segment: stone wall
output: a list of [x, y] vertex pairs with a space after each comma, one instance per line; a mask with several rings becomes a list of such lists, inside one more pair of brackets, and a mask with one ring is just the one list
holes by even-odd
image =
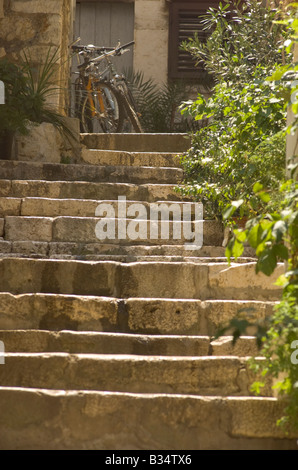
[[134, 71], [143, 71], [145, 78], [153, 78], [158, 83], [166, 83], [168, 70], [168, 35], [169, 13], [168, 3], [164, 0], [135, 0], [135, 29], [134, 66]]
[[55, 75], [55, 83], [61, 87], [61, 91], [57, 95], [53, 101], [56, 109], [63, 113], [67, 113], [68, 103], [69, 70], [68, 45], [72, 39], [74, 0], [0, 0], [0, 57], [6, 57], [15, 62], [20, 61], [24, 50], [29, 55], [33, 64], [43, 64], [50, 46], [53, 51], [59, 47], [59, 58]]

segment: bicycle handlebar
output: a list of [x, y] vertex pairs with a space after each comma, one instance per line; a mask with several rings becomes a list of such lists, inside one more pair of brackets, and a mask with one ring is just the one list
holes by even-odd
[[72, 45], [71, 47], [73, 50], [91, 52], [103, 53], [105, 51], [111, 51], [109, 52], [115, 51], [115, 55], [119, 54], [121, 50], [134, 44], [134, 40], [130, 42], [123, 45], [116, 46], [115, 48], [111, 47], [107, 47], [101, 46], [101, 47], [90, 45], [86, 46], [82, 45]]
[[71, 48], [76, 51], [95, 52], [99, 53], [104, 51], [107, 50], [111, 51], [115, 49], [114, 48], [108, 47], [96, 47], [92, 45], [88, 46], [78, 45], [75, 45], [71, 46]]
[[125, 48], [134, 44], [134, 40], [130, 42], [123, 45], [119, 45], [114, 48], [108, 47], [97, 47], [92, 45], [88, 46], [78, 45], [72, 45], [71, 47], [73, 50], [89, 52], [96, 52], [102, 54], [97, 57], [91, 59], [85, 56], [84, 63], [77, 65], [78, 69], [83, 69], [87, 70], [88, 67], [92, 64], [98, 63], [106, 57], [116, 55], [116, 56], [120, 55], [124, 52], [128, 52], [127, 48], [125, 51]]
[[123, 45], [121, 45], [115, 48], [116, 50], [120, 50], [130, 46], [134, 44], [135, 42], [136, 41], [132, 41]]

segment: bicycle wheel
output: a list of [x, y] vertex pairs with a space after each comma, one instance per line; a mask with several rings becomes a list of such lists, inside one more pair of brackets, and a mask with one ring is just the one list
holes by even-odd
[[139, 133], [143, 133], [143, 130], [137, 114], [136, 107], [131, 93], [128, 87], [123, 88], [123, 83], [121, 87], [119, 90], [119, 94], [120, 94], [124, 109], [125, 109], [127, 116], [131, 123], [135, 132]]
[[78, 77], [75, 82], [74, 85], [73, 107], [74, 116], [80, 120], [80, 131], [83, 132], [83, 130], [81, 120], [81, 114], [82, 102], [85, 89], [84, 83], [80, 77]]
[[111, 86], [104, 82], [97, 82], [95, 88], [83, 98], [81, 108], [81, 116], [82, 132], [89, 133], [108, 133], [119, 132], [122, 130], [124, 119], [124, 114], [123, 105], [116, 90]]

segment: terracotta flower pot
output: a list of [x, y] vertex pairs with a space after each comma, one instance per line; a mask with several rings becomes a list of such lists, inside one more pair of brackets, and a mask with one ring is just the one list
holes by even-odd
[[232, 218], [235, 223], [237, 227], [237, 228], [241, 229], [245, 228], [245, 226], [248, 220], [248, 217], [234, 217]]

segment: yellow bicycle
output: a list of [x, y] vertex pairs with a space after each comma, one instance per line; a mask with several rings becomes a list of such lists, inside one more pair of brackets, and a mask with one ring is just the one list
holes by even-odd
[[[77, 118], [79, 117], [81, 124], [81, 131], [88, 133], [113, 132], [122, 132], [126, 120], [130, 121], [132, 127], [135, 132], [143, 132], [134, 100], [131, 92], [126, 82], [124, 75], [119, 75], [110, 59], [111, 56], [116, 56], [122, 54], [127, 51], [127, 47], [135, 42], [131, 42], [122, 46], [118, 44], [115, 48], [99, 47], [91, 45], [87, 46], [73, 45], [72, 49], [84, 58], [83, 63], [78, 64], [78, 70], [79, 76], [75, 83], [75, 93], [76, 101], [75, 106]], [[96, 54], [101, 54], [98, 56], [93, 56]]]

